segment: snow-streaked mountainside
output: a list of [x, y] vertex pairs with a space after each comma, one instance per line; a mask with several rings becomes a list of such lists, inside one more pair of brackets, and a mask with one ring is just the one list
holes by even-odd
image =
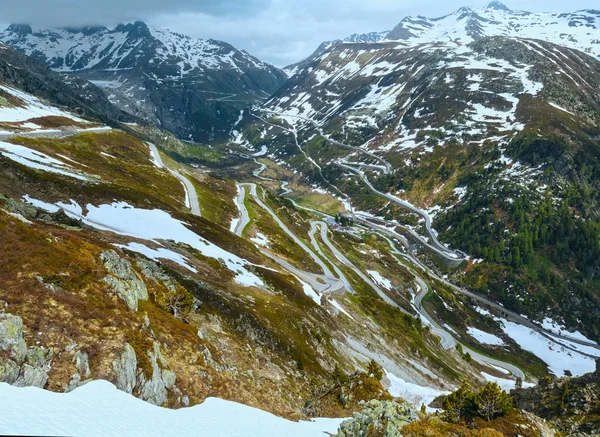
[[12, 25], [0, 34], [0, 40], [45, 63], [56, 71], [76, 75], [89, 80], [101, 88], [112, 102], [128, 112], [168, 129], [187, 139], [203, 141], [224, 135], [235, 118], [239, 109], [267, 97], [283, 83], [285, 76], [281, 71], [224, 42], [213, 40], [194, 39], [181, 34], [137, 22], [129, 24], [122, 24], [112, 29], [96, 27], [33, 30], [29, 25]]
[[308, 64], [320, 55], [334, 46], [339, 44], [348, 43], [373, 43], [378, 42], [385, 38], [389, 33], [389, 31], [384, 31], [380, 32], [355, 33], [343, 39], [332, 40], [323, 42], [319, 46], [311, 55], [299, 62], [289, 65], [282, 70], [290, 77], [294, 75], [299, 70], [304, 66]]
[[439, 135], [461, 144], [481, 143], [492, 138], [507, 138], [523, 130], [532, 117], [528, 111], [534, 104], [545, 108], [550, 113], [576, 114], [580, 123], [592, 125], [598, 121], [597, 96], [599, 61], [580, 52], [550, 43], [523, 38], [489, 37], [470, 43], [435, 41], [408, 47], [403, 43], [393, 42], [345, 44], [334, 46], [295, 74], [260, 110], [283, 118], [291, 124], [309, 126], [308, 118], [326, 129], [335, 128], [340, 139], [352, 140], [352, 144], [382, 151], [409, 151], [415, 148], [430, 150]]
[[[233, 131], [234, 141], [300, 172], [309, 180], [345, 199], [355, 218], [367, 223], [403, 228], [403, 234], [434, 251], [448, 263], [467, 258], [467, 267], [453, 278], [491, 296], [520, 313], [539, 321], [550, 316], [597, 339], [600, 334], [599, 288], [588, 285], [600, 272], [596, 256], [600, 243], [595, 232], [600, 204], [596, 174], [600, 119], [600, 75], [598, 11], [557, 14], [538, 14], [510, 11], [497, 1], [480, 10], [465, 8], [440, 19], [405, 20], [381, 42], [339, 43], [298, 65], [292, 77], [267, 101], [246, 111]], [[576, 238], [565, 232], [560, 220], [570, 220], [581, 235], [576, 242], [558, 244], [559, 239]], [[577, 267], [568, 266], [560, 256], [564, 248], [580, 261]], [[447, 246], [431, 247], [437, 240], [459, 250], [449, 259]], [[537, 275], [542, 264], [562, 271], [560, 275], [549, 270]], [[552, 238], [545, 232], [553, 225]], [[417, 231], [426, 238], [414, 238]]]
[[205, 70], [218, 70], [231, 69], [241, 72], [252, 68], [268, 70], [272, 67], [224, 42], [212, 40], [197, 39], [154, 26], [148, 26], [141, 22], [126, 25], [122, 24], [112, 29], [101, 27], [42, 29], [34, 31], [29, 25], [10, 25], [0, 36], [4, 42], [44, 62], [57, 72], [73, 72], [92, 69], [99, 69], [115, 71], [138, 67], [141, 61], [152, 64], [157, 68], [168, 66], [172, 73], [156, 79], [175, 80]]
[[465, 44], [477, 39], [488, 36], [501, 36], [540, 39], [581, 51], [600, 59], [600, 10], [585, 10], [569, 13], [535, 13], [511, 10], [498, 1], [494, 1], [484, 8], [462, 7], [453, 13], [439, 18], [429, 18], [421, 16], [404, 18], [384, 39], [390, 41], [396, 40], [408, 42], [412, 46], [433, 41], [453, 41]]

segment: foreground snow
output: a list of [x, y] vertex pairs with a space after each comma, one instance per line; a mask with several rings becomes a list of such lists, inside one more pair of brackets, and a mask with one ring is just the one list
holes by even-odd
[[216, 398], [208, 398], [203, 404], [178, 410], [172, 410], [152, 405], [123, 392], [107, 381], [97, 380], [80, 387], [69, 393], [55, 393], [33, 387], [19, 388], [0, 382], [0, 404], [2, 408], [2, 418], [0, 422], [0, 434], [42, 435], [121, 436], [165, 436], [240, 437], [323, 437], [326, 432], [335, 433], [342, 419], [317, 419], [312, 422], [292, 422], [255, 408]]

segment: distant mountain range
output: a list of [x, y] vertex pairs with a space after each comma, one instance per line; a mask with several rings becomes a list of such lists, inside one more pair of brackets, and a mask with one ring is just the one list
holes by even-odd
[[102, 88], [113, 103], [130, 113], [171, 131], [183, 138], [202, 142], [225, 136], [241, 109], [269, 96], [286, 80], [283, 72], [222, 41], [196, 39], [139, 22], [122, 24], [112, 29], [104, 27], [93, 27], [33, 30], [30, 26], [13, 24], [0, 34], [0, 40], [45, 63], [56, 71], [75, 75], [88, 80]]

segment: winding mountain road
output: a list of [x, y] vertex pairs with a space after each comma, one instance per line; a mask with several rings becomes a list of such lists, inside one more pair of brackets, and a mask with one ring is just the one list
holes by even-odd
[[414, 236], [420, 241], [441, 255], [454, 261], [465, 258], [453, 251], [438, 241], [435, 231], [432, 228], [432, 223], [430, 215], [410, 203], [399, 198], [389, 193], [385, 193], [378, 190], [373, 186], [363, 172], [342, 162], [339, 161], [335, 164], [358, 175], [368, 187], [370, 189], [376, 194], [398, 204], [422, 217], [425, 221], [425, 227], [433, 243], [433, 245], [426, 241], [414, 231], [407, 229]]
[[189, 179], [178, 172], [171, 169], [166, 165], [164, 163], [161, 158], [157, 147], [151, 143], [147, 143], [150, 149], [154, 161], [158, 167], [165, 169], [175, 177], [183, 184], [186, 194], [186, 205], [189, 207], [192, 214], [197, 216], [201, 216], [201, 211], [196, 190], [193, 184]]

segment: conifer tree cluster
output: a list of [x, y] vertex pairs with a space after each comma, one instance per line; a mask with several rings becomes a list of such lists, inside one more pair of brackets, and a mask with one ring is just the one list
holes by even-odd
[[464, 382], [457, 390], [446, 397], [443, 402], [444, 416], [444, 420], [453, 423], [458, 423], [469, 422], [475, 417], [480, 417], [488, 421], [506, 414], [513, 408], [513, 403], [511, 397], [497, 384], [489, 381], [482, 389], [477, 392], [473, 392]]

